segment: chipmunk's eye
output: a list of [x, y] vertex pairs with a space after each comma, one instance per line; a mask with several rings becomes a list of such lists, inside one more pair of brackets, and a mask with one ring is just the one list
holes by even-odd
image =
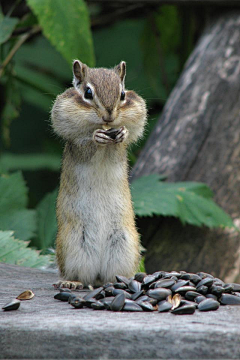
[[122, 102], [125, 98], [125, 92], [123, 90], [121, 93], [120, 99]]
[[85, 91], [84, 96], [86, 99], [93, 99], [93, 96], [92, 91], [88, 86]]

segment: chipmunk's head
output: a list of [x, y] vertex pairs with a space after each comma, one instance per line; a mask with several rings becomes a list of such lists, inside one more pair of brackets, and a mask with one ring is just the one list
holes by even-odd
[[126, 104], [125, 87], [124, 83], [126, 72], [126, 63], [122, 61], [112, 69], [98, 68], [90, 68], [78, 60], [73, 61], [73, 85], [80, 95], [82, 106], [85, 106], [91, 114], [90, 121], [97, 124], [117, 124], [120, 110]]

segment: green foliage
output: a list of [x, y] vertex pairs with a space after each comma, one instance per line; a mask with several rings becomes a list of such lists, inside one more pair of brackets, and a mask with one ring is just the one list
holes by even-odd
[[[127, 19], [115, 23], [107, 28], [102, 28], [95, 32], [93, 32], [94, 45], [98, 67], [112, 67], [117, 64], [122, 60], [127, 61], [126, 89], [133, 89], [147, 100], [149, 105], [152, 103], [152, 99], [156, 97], [156, 95], [152, 88], [145, 71], [143, 60], [143, 53], [141, 48], [140, 39], [144, 30], [146, 20], [142, 19]], [[164, 104], [166, 98], [163, 100], [158, 98], [157, 101]], [[113, 48], [113, 44], [117, 43], [117, 46]], [[115, 51], [108, 51], [112, 49]]]
[[4, 175], [0, 176], [0, 191], [1, 195], [0, 200], [0, 230], [13, 230], [18, 238], [23, 240], [27, 240], [31, 239], [34, 235], [36, 230], [36, 214], [35, 210], [26, 209], [28, 199], [27, 196], [27, 190], [22, 174], [20, 172], [10, 175]]
[[132, 194], [135, 211], [138, 216], [147, 216], [158, 215], [178, 217], [182, 222], [197, 226], [202, 226], [204, 225], [210, 228], [219, 227], [235, 227], [231, 219], [221, 208], [217, 206], [212, 199], [212, 191], [204, 184], [195, 182], [190, 182], [168, 183], [159, 181], [160, 177], [156, 174], [155, 174], [139, 178], [132, 183]]
[[179, 72], [179, 59], [177, 55], [179, 51], [180, 35], [180, 20], [179, 20], [176, 7], [172, 6], [162, 6], [155, 12], [151, 12], [148, 16], [145, 23], [144, 30], [141, 37], [141, 45], [143, 53], [143, 59], [144, 69], [155, 96], [165, 100], [175, 82]]
[[22, 155], [7, 153], [6, 151], [0, 158], [0, 169], [1, 173], [15, 170], [32, 171], [36, 170], [47, 169], [51, 171], [59, 171], [61, 162], [60, 156], [53, 154], [20, 154]]
[[38, 205], [35, 210], [26, 209], [27, 203], [27, 189], [21, 173], [18, 172], [13, 174], [0, 176], [0, 191], [1, 195], [0, 200], [0, 230], [13, 230], [17, 238], [24, 240], [34, 239], [34, 243], [38, 248], [46, 250], [50, 247], [53, 247], [57, 231], [56, 214], [55, 210], [56, 204], [57, 190], [46, 195]]
[[37, 211], [37, 222], [38, 247], [42, 249], [46, 249], [54, 246], [57, 230], [56, 212], [55, 209], [56, 207], [57, 189], [51, 193], [47, 194], [43, 199], [38, 205], [36, 209]]
[[40, 255], [40, 252], [32, 249], [28, 247], [28, 242], [16, 239], [12, 236], [14, 232], [10, 231], [0, 231], [0, 262], [30, 267], [39, 268], [48, 266], [51, 262], [50, 256], [46, 255]]
[[87, 8], [83, 0], [68, 0], [67, 2], [60, 0], [27, 0], [27, 3], [36, 15], [43, 30], [43, 33], [69, 63], [71, 64], [74, 58], [78, 58], [85, 62], [90, 66], [94, 66], [94, 55], [92, 39], [90, 29], [89, 17]]
[[[90, 23], [88, 10], [83, 0], [68, 0], [67, 6], [62, 0], [44, 0], [40, 1], [34, 0], [27, 1], [29, 7], [35, 12], [36, 17], [30, 12], [20, 19], [11, 17], [0, 14], [0, 45], [2, 44], [0, 51], [0, 60], [3, 64], [2, 69], [0, 66], [0, 80], [4, 87], [1, 91], [5, 94], [2, 112], [2, 135], [5, 146], [10, 147], [10, 127], [12, 120], [19, 116], [20, 98], [20, 91], [23, 99], [48, 112], [52, 102], [56, 95], [65, 90], [66, 82], [70, 82], [72, 77], [70, 64], [74, 58], [79, 58], [91, 66], [95, 64], [92, 36], [90, 29]], [[35, 28], [38, 32], [38, 22], [42, 28], [43, 33], [53, 46], [53, 47], [41, 36], [35, 38], [29, 43], [24, 43], [31, 31]], [[18, 1], [14, 1], [13, 8], [18, 7]], [[12, 34], [15, 29], [19, 31], [19, 35]]]
[[12, 121], [19, 116], [19, 110], [21, 102], [21, 99], [19, 89], [17, 83], [13, 80], [12, 76], [9, 76], [5, 88], [5, 95], [6, 101], [2, 114], [2, 135], [4, 143], [8, 146], [10, 145], [10, 126]]
[[[18, 172], [11, 175], [2, 175], [0, 178], [0, 194], [1, 192], [0, 202], [0, 262], [32, 267], [41, 267], [50, 265], [51, 261], [52, 261], [51, 256], [44, 256], [39, 254], [41, 253], [28, 247], [30, 241], [22, 241], [31, 239], [35, 236], [36, 232], [39, 237], [39, 241], [43, 246], [48, 246], [47, 241], [50, 241], [50, 235], [55, 236], [56, 228], [56, 223], [54, 231], [48, 226], [53, 216], [55, 222], [55, 205], [54, 198], [52, 202], [50, 196], [41, 202], [36, 210], [32, 210], [26, 209], [27, 203], [27, 189], [21, 173]], [[13, 234], [22, 240], [14, 239]], [[36, 215], [38, 215], [38, 220], [36, 224]], [[53, 197], [56, 198], [56, 192]]]
[[14, 76], [18, 83], [22, 94], [23, 101], [36, 107], [37, 111], [42, 110], [46, 113], [44, 120], [49, 118], [49, 113], [53, 100], [57, 95], [65, 90], [65, 84], [69, 84], [66, 86], [71, 86], [72, 72], [67, 62], [43, 36], [38, 36], [33, 42], [22, 45], [15, 56]]
[[0, 19], [0, 44], [2, 44], [7, 41], [10, 37], [18, 22], [18, 18], [16, 18], [5, 16]]
[[[27, 189], [21, 173], [0, 176], [0, 230], [0, 260], [30, 266], [41, 266], [49, 263], [49, 258], [41, 256], [35, 250], [31, 250], [25, 240], [31, 240], [30, 244], [45, 250], [53, 246], [57, 229], [55, 209], [57, 190], [48, 193], [58, 185], [59, 179], [56, 173], [60, 168], [60, 154], [62, 150], [59, 142], [52, 135], [49, 124], [49, 112], [55, 97], [71, 85], [72, 74], [70, 65], [73, 59], [78, 58], [92, 67], [95, 62], [89, 16], [89, 11], [83, 0], [15, 0], [7, 15], [0, 12], [0, 91], [3, 95], [0, 103], [2, 138], [1, 146], [0, 173], [7, 173], [17, 170], [25, 171], [24, 176], [30, 189], [31, 210], [27, 208]], [[193, 27], [185, 27], [189, 11], [182, 19], [174, 6], [163, 6], [153, 9], [149, 8], [144, 17], [133, 16], [116, 21], [107, 26], [104, 21], [109, 19], [114, 8], [111, 4], [88, 4], [94, 11], [93, 22], [103, 25], [92, 28], [97, 62], [97, 66], [112, 67], [122, 60], [127, 61], [126, 87], [135, 90], [147, 100], [150, 113], [146, 135], [152, 130], [169, 93], [178, 78], [180, 67], [186, 59], [183, 49], [185, 42], [188, 54], [191, 49], [194, 34], [190, 34], [187, 42], [182, 29], [189, 33]], [[183, 223], [213, 227], [218, 226], [232, 226], [231, 220], [212, 200], [213, 194], [206, 185], [197, 183], [185, 183], [171, 184], [159, 181], [159, 175], [153, 175], [133, 182], [132, 191], [136, 214], [140, 216], [150, 216], [154, 214], [179, 217]], [[147, 135], [141, 142], [131, 148], [130, 158], [133, 165], [141, 148], [146, 140]], [[21, 6], [26, 10], [25, 1], [30, 6], [29, 12], [22, 17]], [[33, 29], [37, 29], [34, 36], [28, 36]], [[17, 17], [10, 17], [13, 10]], [[144, 260], [140, 271], [144, 271]], [[12, 230], [15, 237], [22, 240], [13, 239]], [[34, 207], [42, 195], [41, 201]], [[9, 146], [8, 153], [4, 150]], [[12, 122], [16, 117], [18, 121]]]
[[145, 265], [145, 257], [143, 256], [140, 261], [137, 272], [146, 272]]

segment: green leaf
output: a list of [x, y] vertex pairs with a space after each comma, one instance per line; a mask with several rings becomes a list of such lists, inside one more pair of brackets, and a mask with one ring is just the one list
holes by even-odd
[[160, 7], [158, 11], [150, 12], [146, 19], [145, 27], [141, 37], [141, 46], [143, 54], [144, 70], [154, 92], [156, 97], [166, 99], [171, 89], [178, 78], [179, 66], [180, 62], [179, 57], [180, 33], [180, 23], [176, 7], [174, 6], [165, 5]]
[[67, 62], [43, 35], [40, 35], [28, 42], [27, 42], [22, 45], [15, 55], [14, 60], [14, 76], [18, 83], [22, 96], [23, 100], [36, 106], [42, 110], [42, 109], [49, 113], [53, 101], [56, 95], [64, 91], [66, 87], [72, 86], [71, 85], [72, 72]]
[[46, 255], [40, 255], [39, 251], [32, 249], [28, 247], [28, 242], [16, 239], [12, 236], [14, 231], [0, 231], [0, 262], [30, 267], [40, 268], [48, 266], [51, 264], [51, 257]]
[[[57, 79], [54, 79], [49, 76], [49, 74], [44, 74], [44, 68], [40, 69], [36, 68], [36, 65], [31, 68], [30, 66], [23, 66], [19, 64], [16, 64], [15, 69], [16, 75], [15, 73], [15, 78], [19, 81], [23, 82], [24, 83], [32, 88], [34, 88], [39, 91], [46, 96], [48, 96], [51, 98], [51, 102], [59, 93], [59, 92], [64, 91], [64, 89], [61, 85]], [[47, 70], [46, 67], [45, 70]]]
[[5, 78], [5, 98], [6, 100], [5, 105], [3, 109], [2, 116], [2, 136], [5, 144], [8, 146], [10, 145], [10, 127], [11, 123], [14, 119], [18, 117], [20, 108], [21, 100], [20, 92], [16, 83], [12, 77], [11, 75], [6, 77]]
[[72, 72], [69, 67], [67, 62], [49, 41], [41, 34], [29, 42], [24, 43], [15, 55], [15, 59], [19, 66], [32, 69], [33, 71], [40, 72], [40, 74], [49, 76], [47, 84], [45, 83], [46, 77], [42, 83], [48, 86], [50, 81], [58, 81], [59, 87], [63, 82], [65, 86], [67, 81], [71, 82]]
[[[144, 67], [141, 50], [139, 42], [139, 39], [144, 28], [145, 20], [137, 18], [139, 19], [128, 19], [116, 22], [109, 27], [102, 27], [93, 32], [95, 53], [96, 53], [97, 67], [112, 67], [117, 64], [122, 60], [127, 61], [126, 89], [135, 90], [150, 103], [156, 97], [144, 72]], [[114, 51], [108, 51], [112, 49], [112, 45], [117, 41], [118, 46], [114, 47]]]
[[[25, 240], [31, 239], [35, 234], [36, 230], [36, 212], [35, 210], [23, 209], [20, 209], [16, 210], [6, 211], [6, 213], [3, 213], [0, 209], [0, 229], [3, 230], [10, 230], [8, 229], [15, 230], [15, 232], [17, 237], [22, 239]], [[10, 206], [10, 204], [7, 205]]]
[[34, 236], [36, 229], [36, 213], [34, 210], [30, 210], [26, 209], [27, 201], [27, 188], [20, 172], [10, 175], [4, 175], [0, 176], [0, 195], [1, 193], [0, 202], [0, 230], [11, 230], [15, 231], [16, 236], [24, 240], [28, 240]]
[[211, 191], [205, 184], [195, 182], [190, 182], [168, 183], [159, 181], [160, 176], [154, 173], [153, 175], [145, 176], [138, 179], [133, 182], [131, 187], [135, 211], [138, 216], [151, 216], [154, 214], [158, 215], [178, 217], [182, 222], [197, 226], [207, 226], [211, 228], [216, 227], [234, 227], [232, 220], [212, 199], [213, 195]]
[[[183, 192], [187, 191], [189, 192], [190, 191], [194, 193], [195, 194], [208, 199], [212, 199], [214, 195], [212, 191], [206, 184], [198, 182], [178, 182], [174, 183], [165, 183], [162, 185], [169, 184], [167, 185], [171, 184], [171, 189], [174, 190], [179, 191], [179, 190]], [[163, 178], [160, 174], [159, 176], [158, 174], [159, 178], [158, 180], [164, 180], [164, 176]]]
[[31, 12], [30, 12], [27, 14], [19, 20], [19, 22], [16, 28], [29, 28], [34, 26], [38, 24], [38, 20], [36, 16]]
[[47, 194], [43, 199], [38, 205], [36, 209], [37, 211], [37, 226], [38, 244], [37, 242], [38, 247], [42, 249], [46, 249], [54, 246], [57, 231], [56, 208], [56, 202], [58, 190], [57, 189], [51, 193]]
[[2, 14], [1, 5], [0, 8], [0, 21], [2, 21], [4, 17], [3, 12]]
[[143, 256], [140, 261], [137, 272], [146, 272], [145, 265], [145, 257]]
[[40, 24], [43, 30], [43, 33], [69, 63], [72, 64], [73, 59], [78, 58], [90, 66], [94, 66], [94, 54], [92, 37], [90, 27], [90, 23], [88, 10], [83, 0], [68, 0], [67, 3], [62, 0], [27, 0], [28, 4], [38, 18]]
[[0, 194], [1, 192], [0, 201], [0, 211], [3, 213], [7, 211], [11, 208], [13, 210], [17, 210], [20, 208], [25, 208], [27, 204], [27, 189], [21, 173], [19, 172], [18, 172], [11, 175], [4, 175], [0, 176]]
[[5, 16], [4, 18], [0, 19], [0, 44], [2, 44], [7, 41], [10, 37], [18, 22], [18, 18], [9, 17]]
[[59, 171], [61, 163], [61, 157], [53, 154], [20, 154], [22, 155], [8, 153], [4, 153], [0, 158], [0, 171], [5, 172], [16, 170], [30, 171], [34, 171], [43, 169], [47, 169], [53, 171]]

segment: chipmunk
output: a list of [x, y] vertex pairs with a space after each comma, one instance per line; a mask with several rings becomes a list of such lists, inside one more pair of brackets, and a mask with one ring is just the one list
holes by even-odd
[[112, 69], [100, 68], [91, 68], [76, 59], [73, 64], [73, 86], [57, 97], [51, 111], [52, 125], [55, 133], [66, 141], [64, 150], [59, 192], [57, 200], [57, 215], [58, 229], [56, 241], [56, 256], [62, 280], [58, 281], [58, 286], [73, 288], [80, 288], [84, 286], [101, 284], [114, 281], [115, 275], [119, 274], [130, 278], [137, 269], [140, 258], [140, 251], [139, 236], [136, 229], [128, 179], [127, 146], [137, 140], [143, 133], [147, 113], [145, 101], [133, 91], [125, 90], [126, 63], [123, 61]]

